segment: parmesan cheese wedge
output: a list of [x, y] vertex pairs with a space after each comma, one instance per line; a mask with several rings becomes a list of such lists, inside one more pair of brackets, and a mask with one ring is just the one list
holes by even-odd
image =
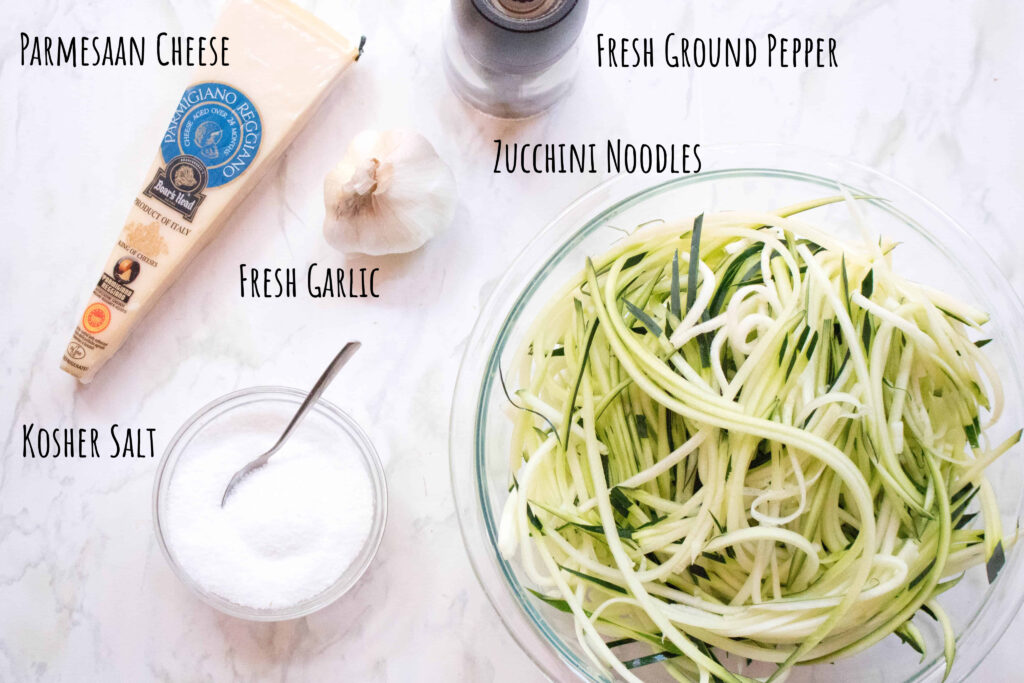
[[198, 68], [192, 84], [186, 88], [161, 139], [158, 154], [132, 204], [124, 226], [63, 354], [61, 368], [85, 384], [116, 351], [139, 321], [219, 229], [304, 126], [343, 71], [358, 58], [359, 48], [309, 13], [283, 0], [229, 0], [213, 32], [229, 38], [228, 66], [222, 65]]

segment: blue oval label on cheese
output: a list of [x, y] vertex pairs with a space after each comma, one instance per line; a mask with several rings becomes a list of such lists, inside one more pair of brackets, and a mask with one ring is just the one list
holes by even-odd
[[161, 152], [164, 162], [169, 164], [178, 157], [186, 156], [199, 161], [206, 169], [206, 187], [214, 188], [230, 182], [245, 172], [254, 160], [259, 149], [262, 137], [262, 123], [256, 107], [243, 93], [228, 85], [215, 82], [206, 82], [187, 87], [181, 98], [161, 143]]

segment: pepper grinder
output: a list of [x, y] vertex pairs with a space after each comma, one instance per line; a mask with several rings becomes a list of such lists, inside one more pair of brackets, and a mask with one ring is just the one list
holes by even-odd
[[453, 0], [444, 42], [444, 59], [446, 75], [453, 90], [466, 102], [485, 113], [502, 118], [525, 118], [546, 110], [567, 92], [575, 75], [577, 62], [575, 44], [584, 24], [588, 0]]

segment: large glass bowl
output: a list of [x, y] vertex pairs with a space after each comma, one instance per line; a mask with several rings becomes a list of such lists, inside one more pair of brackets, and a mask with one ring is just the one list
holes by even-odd
[[[546, 675], [554, 680], [612, 681], [581, 654], [570, 618], [531, 596], [516, 561], [508, 562], [497, 551], [497, 526], [508, 491], [511, 420], [499, 378], [499, 366], [506, 361], [546, 300], [583, 266], [585, 256], [602, 254], [624, 231], [650, 220], [682, 218], [722, 209], [771, 209], [836, 192], [839, 181], [853, 193], [882, 198], [863, 202], [861, 207], [874, 229], [901, 242], [894, 255], [896, 269], [907, 276], [950, 293], [991, 313], [987, 335], [996, 339], [987, 348], [1005, 384], [1007, 410], [992, 434], [996, 443], [1024, 423], [1021, 363], [1024, 315], [1012, 288], [977, 242], [940, 209], [901, 184], [863, 166], [810, 151], [782, 146], [707, 149], [702, 172], [662, 182], [635, 176], [614, 178], [575, 201], [526, 247], [494, 289], [473, 330], [458, 377], [451, 420], [450, 452], [453, 489], [465, 544], [478, 578], [509, 632]], [[940, 598], [955, 623], [959, 651], [950, 681], [964, 681], [1002, 634], [1024, 600], [1024, 575], [1018, 546], [1013, 548], [997, 581], [989, 587], [983, 567], [971, 570], [957, 588]], [[892, 636], [859, 655], [830, 664], [798, 667], [788, 680], [846, 682], [940, 681], [942, 677], [941, 634], [928, 620], [917, 620], [931, 646], [924, 660]], [[1022, 460], [1013, 450], [993, 466], [991, 478], [1009, 531], [1022, 510]], [[812, 214], [819, 225], [851, 225], [845, 206], [818, 209]], [[649, 677], [657, 666], [638, 671]]]

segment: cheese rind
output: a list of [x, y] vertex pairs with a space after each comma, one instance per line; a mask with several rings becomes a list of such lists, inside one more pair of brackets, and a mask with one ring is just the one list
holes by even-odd
[[213, 32], [230, 38], [229, 66], [201, 67], [182, 97], [160, 142], [159, 152], [130, 208], [127, 219], [62, 357], [61, 368], [86, 383], [116, 351], [156, 300], [212, 238], [304, 126], [343, 71], [359, 56], [357, 47], [314, 16], [283, 0], [229, 0]]

